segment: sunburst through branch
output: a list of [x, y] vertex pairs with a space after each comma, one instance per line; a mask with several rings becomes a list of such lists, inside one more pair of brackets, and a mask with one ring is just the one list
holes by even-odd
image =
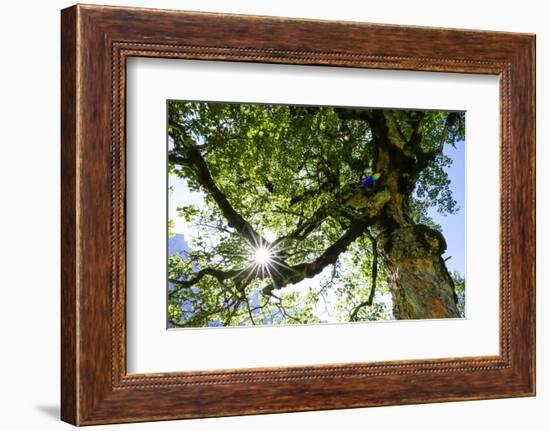
[[267, 265], [272, 259], [272, 253], [270, 249], [266, 247], [259, 247], [261, 248], [257, 248], [254, 252], [254, 259], [255, 263], [261, 266]]

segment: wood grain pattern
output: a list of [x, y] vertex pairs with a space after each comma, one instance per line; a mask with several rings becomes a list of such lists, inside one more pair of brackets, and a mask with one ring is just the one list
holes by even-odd
[[76, 215], [77, 211], [76, 200], [76, 106], [77, 102], [76, 87], [76, 66], [77, 60], [76, 43], [76, 8], [70, 8], [62, 15], [61, 42], [61, 136], [62, 143], [61, 152], [61, 246], [62, 263], [61, 270], [61, 312], [62, 316], [61, 337], [61, 361], [62, 365], [61, 380], [61, 417], [72, 423], [77, 422], [78, 399], [77, 392], [77, 377], [78, 372], [77, 355], [77, 319], [76, 312], [77, 308], [76, 289]]
[[[535, 39], [533, 35], [276, 18], [78, 5], [62, 11], [62, 413], [62, 419], [75, 425], [312, 410], [535, 395], [535, 194], [534, 89]], [[432, 360], [235, 370], [126, 375], [125, 326], [125, 137], [126, 59], [130, 56], [140, 56], [213, 60], [493, 74], [500, 76], [501, 134], [501, 211], [500, 354], [496, 357], [441, 358]]]

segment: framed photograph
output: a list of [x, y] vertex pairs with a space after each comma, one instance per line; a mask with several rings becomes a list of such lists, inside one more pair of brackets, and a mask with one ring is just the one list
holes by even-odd
[[68, 423], [83, 425], [525, 396], [535, 395], [535, 39], [534, 35], [82, 5], [62, 10], [62, 385], [61, 416]]

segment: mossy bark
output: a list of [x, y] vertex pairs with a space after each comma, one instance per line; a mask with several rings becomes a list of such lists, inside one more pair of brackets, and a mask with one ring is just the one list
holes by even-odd
[[422, 138], [420, 121], [412, 121], [413, 132], [408, 140], [401, 133], [393, 115], [389, 110], [382, 113], [375, 113], [370, 120], [373, 138], [377, 144], [376, 163], [376, 170], [383, 175], [383, 186], [389, 191], [391, 198], [385, 208], [384, 214], [379, 218], [375, 230], [380, 232], [380, 244], [385, 262], [393, 301], [393, 311], [395, 319], [454, 318], [459, 317], [453, 281], [449, 274], [442, 256], [446, 248], [446, 242], [441, 233], [424, 225], [416, 224], [410, 213], [410, 197], [416, 186], [420, 172], [442, 151], [442, 144], [432, 151], [424, 152], [420, 145]]
[[446, 248], [445, 240], [439, 232], [423, 225], [409, 225], [394, 229], [381, 236], [384, 257], [388, 270], [389, 279], [393, 302], [393, 311], [395, 319], [458, 318], [459, 314], [453, 282], [447, 270], [442, 255]]

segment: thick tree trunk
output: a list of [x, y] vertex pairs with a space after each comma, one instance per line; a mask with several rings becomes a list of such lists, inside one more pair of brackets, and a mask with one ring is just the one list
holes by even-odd
[[459, 317], [453, 281], [446, 268], [442, 255], [446, 248], [445, 240], [440, 233], [428, 227], [421, 225], [410, 225], [394, 229], [381, 236], [381, 243], [388, 272], [393, 302], [393, 312], [396, 319], [453, 318]]

